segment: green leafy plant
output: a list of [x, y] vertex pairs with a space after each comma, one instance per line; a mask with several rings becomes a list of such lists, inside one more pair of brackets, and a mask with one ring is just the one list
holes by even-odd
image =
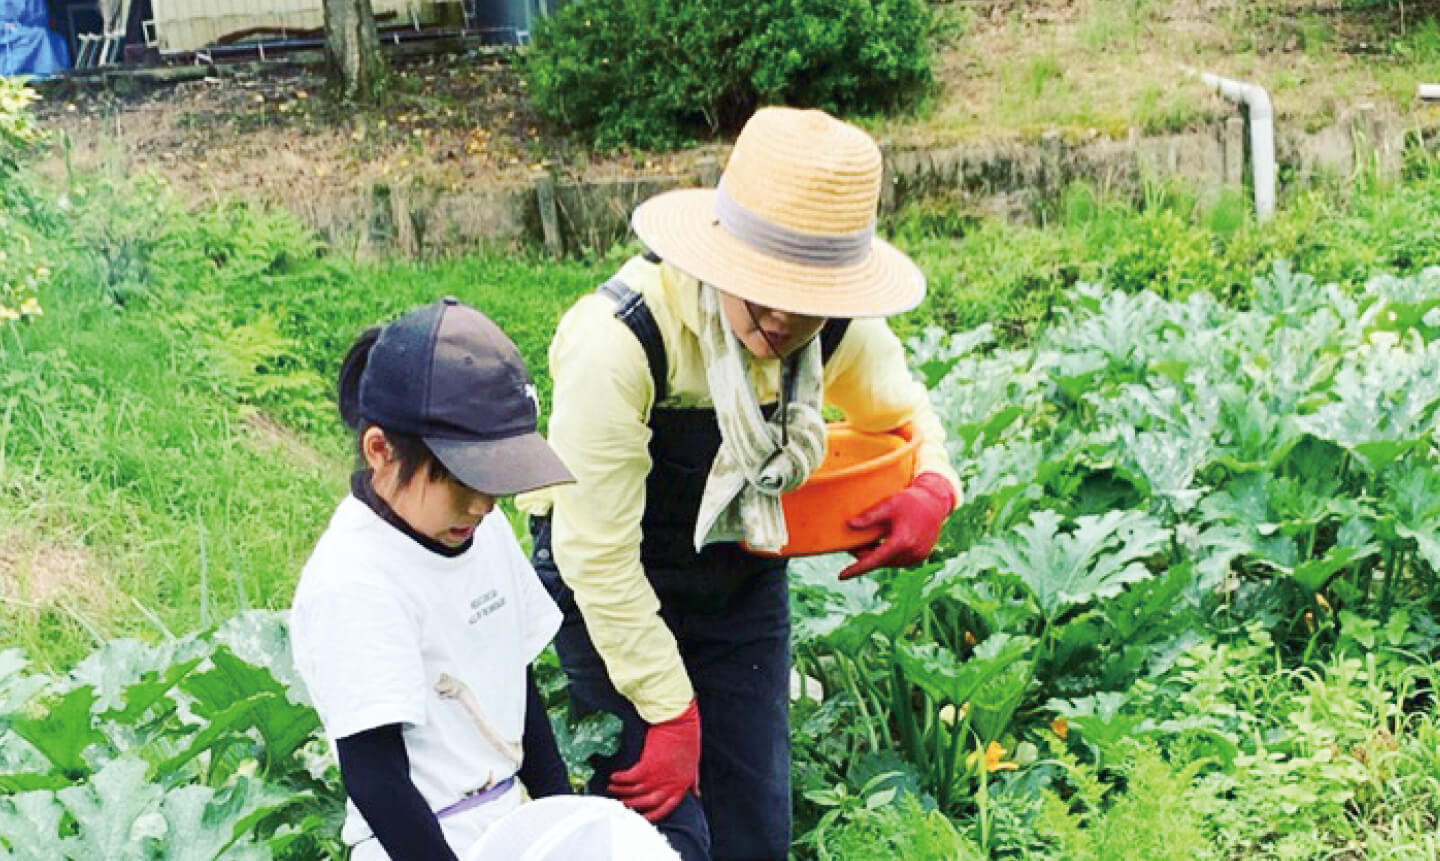
[[[1440, 522], [1435, 341], [1440, 278], [1418, 268], [1435, 255], [1435, 184], [1359, 187], [1346, 199], [1299, 197], [1266, 228], [1206, 212], [1191, 195], [1157, 186], [1136, 207], [1074, 189], [1058, 227], [1035, 233], [945, 212], [903, 216], [937, 295], [933, 311], [903, 321], [966, 489], [929, 564], [837, 584], [838, 557], [795, 561], [791, 573], [796, 689], [792, 715], [799, 858], [982, 852], [1001, 857], [1157, 855], [1174, 845], [1218, 857], [1377, 853], [1423, 855], [1433, 839], [1437, 738], [1432, 675]], [[502, 318], [544, 385], [543, 357], [557, 311], [604, 276], [596, 267], [513, 255], [373, 267], [341, 262], [285, 215], [242, 205], [182, 210], [159, 183], [74, 176], [57, 199], [26, 179], [30, 202], [0, 194], [1, 243], [22, 275], [46, 265], [44, 318], [0, 330], [0, 572], [4, 626], [36, 661], [0, 651], [0, 855], [106, 857], [321, 857], [339, 852], [336, 775], [282, 660], [277, 626], [171, 638], [252, 605], [283, 606], [301, 558], [343, 485], [346, 448], [326, 383], [354, 334], [405, 307], [453, 292]], [[89, 606], [25, 591], [27, 556], [51, 552], [117, 601]], [[608, 744], [609, 729], [555, 722], [574, 770]], [[1172, 833], [1140, 827], [1161, 816], [1155, 798], [1184, 799]], [[556, 667], [546, 689], [552, 718], [566, 708]], [[1267, 262], [1280, 251], [1298, 255], [1295, 267]], [[143, 632], [160, 645], [110, 637]]]
[[622, 724], [619, 718], [609, 713], [596, 713], [585, 716], [573, 724], [566, 713], [559, 709], [551, 712], [549, 717], [559, 750], [570, 771], [572, 782], [579, 792], [584, 790], [593, 773], [592, 758], [612, 756], [618, 749]]
[[[0, 653], [0, 845], [20, 857], [89, 859], [138, 857], [176, 859], [341, 858], [345, 852], [339, 838], [345, 798], [337, 769], [291, 659], [284, 614], [256, 610], [228, 620], [217, 629], [152, 646], [135, 640], [110, 640], [61, 679], [26, 673], [26, 660], [15, 650]], [[612, 755], [618, 743], [619, 720], [612, 715], [594, 716], [572, 725], [559, 707], [550, 715], [560, 747], [578, 785], [584, 785], [592, 755]]]
[[22, 225], [10, 218], [4, 211], [0, 209], [0, 327], [19, 321], [30, 321], [44, 313], [39, 297], [48, 285], [52, 272], [37, 252], [41, 240]]
[[808, 798], [827, 810], [816, 827], [805, 835], [800, 844], [814, 851], [816, 858], [837, 861], [867, 857], [905, 858], [920, 861], [968, 861], [985, 857], [946, 817], [899, 781], [901, 774], [890, 772], [877, 775], [853, 793], [841, 783], [830, 789], [809, 792]]
[[774, 104], [815, 107], [842, 114], [875, 112], [906, 106], [922, 96], [930, 81], [932, 17], [924, 0], [824, 0], [718, 2], [714, 0], [666, 0], [661, 3], [613, 0], [601, 3], [570, 4], [539, 23], [526, 67], [529, 95], [541, 113], [562, 126], [585, 133], [602, 149], [625, 145], [664, 149], [703, 134], [736, 130], [758, 106]]
[[1169, 764], [1154, 746], [1130, 740], [1119, 749], [1124, 753], [1114, 764], [1126, 783], [1126, 792], [1107, 797], [1105, 786], [1093, 769], [1057, 746], [1057, 761], [1065, 768], [1066, 781], [1076, 787], [1068, 799], [1053, 790], [1045, 791], [1042, 811], [1035, 823], [1041, 835], [1051, 840], [1051, 853], [1056, 857], [1080, 859], [1190, 859], [1203, 855], [1210, 845], [1204, 829], [1205, 789], [1195, 786], [1195, 777], [1202, 764], [1196, 761], [1178, 770]]
[[978, 570], [992, 570], [1016, 578], [1029, 594], [1048, 628], [1063, 612], [1076, 605], [1119, 595], [1124, 585], [1152, 577], [1141, 561], [1163, 546], [1170, 535], [1154, 519], [1140, 512], [1113, 511], [1104, 515], [1077, 518], [1074, 533], [1060, 532], [1062, 518], [1054, 512], [1041, 510], [1031, 514], [1031, 523], [1015, 527], [1013, 536], [983, 545], [964, 558]]
[[7, 652], [7, 671], [0, 686], [8, 710], [0, 716], [0, 735], [9, 751], [0, 780], [0, 841], [22, 857], [72, 858], [125, 857], [198, 858], [339, 857], [338, 825], [344, 809], [336, 766], [322, 761], [318, 722], [289, 663], [288, 642], [280, 615], [256, 612], [233, 619], [215, 631], [151, 646], [129, 640], [113, 641], [78, 665], [70, 678], [49, 679], [24, 675], [22, 657]]

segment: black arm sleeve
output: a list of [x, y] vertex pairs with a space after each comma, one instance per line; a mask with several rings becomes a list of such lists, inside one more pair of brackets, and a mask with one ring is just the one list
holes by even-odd
[[517, 774], [533, 799], [572, 793], [567, 768], [560, 755], [547, 714], [537, 688], [532, 669], [527, 668], [525, 721], [523, 732], [523, 762]]
[[408, 756], [399, 724], [389, 724], [339, 739], [336, 744], [341, 774], [347, 793], [392, 861], [436, 861], [457, 861], [457, 857], [444, 838], [438, 819], [410, 778]]

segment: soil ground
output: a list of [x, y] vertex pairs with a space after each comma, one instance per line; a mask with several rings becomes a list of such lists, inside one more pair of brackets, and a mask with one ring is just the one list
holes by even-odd
[[[1440, 3], [1407, 3], [1403, 20], [1395, 4], [1350, 0], [954, 0], [936, 6], [943, 26], [935, 95], [920, 117], [867, 122], [880, 138], [903, 148], [1022, 139], [1057, 131], [1073, 139], [1178, 131], [1234, 110], [1206, 91], [1181, 68], [1189, 65], [1268, 86], [1281, 122], [1321, 128], [1354, 103], [1375, 103], [1407, 122], [1440, 123], [1440, 108], [1420, 106], [1414, 99], [1416, 82], [1440, 79]], [[362, 113], [331, 101], [317, 65], [218, 66], [213, 76], [124, 95], [54, 87], [40, 110], [46, 123], [67, 133], [71, 145], [50, 163], [57, 170], [62, 156], [78, 167], [110, 166], [125, 171], [156, 171], [193, 199], [236, 197], [283, 205], [304, 201], [307, 207], [383, 183], [409, 183], [446, 190], [524, 183], [535, 172], [551, 170], [579, 179], [688, 173], [723, 152], [723, 142], [668, 154], [587, 152], [544, 123], [526, 101], [524, 81], [509, 55], [477, 52], [398, 61], [385, 105]]]

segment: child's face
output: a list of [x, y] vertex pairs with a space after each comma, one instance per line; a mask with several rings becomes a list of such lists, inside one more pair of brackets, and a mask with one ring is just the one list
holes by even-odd
[[469, 540], [478, 524], [494, 507], [495, 499], [460, 483], [451, 477], [431, 479], [426, 469], [421, 469], [408, 484], [397, 489], [393, 498], [388, 501], [397, 514], [417, 532], [451, 547], [458, 546]]
[[368, 428], [362, 441], [364, 455], [374, 474], [373, 481], [376, 492], [417, 533], [452, 547], [461, 545], [471, 537], [477, 525], [495, 507], [495, 497], [477, 491], [448, 476], [440, 479], [431, 478], [428, 467], [421, 467], [406, 485], [399, 485], [399, 463], [379, 428]]

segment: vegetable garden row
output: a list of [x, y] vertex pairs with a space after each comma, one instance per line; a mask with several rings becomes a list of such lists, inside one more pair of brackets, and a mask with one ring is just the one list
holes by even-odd
[[[828, 857], [827, 841], [900, 796], [913, 808], [884, 839], [912, 839], [924, 827], [938, 853], [1092, 852], [1114, 858], [1100, 828], [1106, 784], [1166, 779], [1198, 797], [1185, 839], [1130, 846], [1131, 857], [1187, 857], [1199, 850], [1246, 854], [1296, 833], [1342, 842], [1337, 825], [1363, 815], [1397, 776], [1387, 762], [1411, 724], [1432, 710], [1428, 656], [1437, 634], [1430, 610], [1440, 569], [1440, 474], [1435, 447], [1440, 390], [1440, 269], [1405, 279], [1378, 276], [1357, 296], [1277, 266], [1242, 311], [1198, 293], [1181, 302], [1081, 286], [1064, 315], [1021, 350], [996, 348], [989, 327], [914, 342], [914, 362], [931, 384], [970, 493], [946, 534], [944, 558], [918, 570], [837, 584], [838, 557], [795, 563], [796, 668], [808, 680], [794, 706], [797, 794], [811, 810], [810, 849]], [[0, 655], [0, 837], [14, 857], [310, 857], [334, 851], [342, 794], [287, 654], [282, 614], [256, 612], [229, 621], [213, 632], [154, 645], [117, 639], [58, 677], [30, 672], [16, 650]], [[604, 733], [572, 734], [557, 711], [569, 757], [578, 766]], [[1282, 786], [1290, 789], [1284, 821], [1246, 818]], [[1361, 709], [1333, 725], [1335, 685]], [[1263, 670], [1279, 673], [1259, 691], [1238, 689]]]

